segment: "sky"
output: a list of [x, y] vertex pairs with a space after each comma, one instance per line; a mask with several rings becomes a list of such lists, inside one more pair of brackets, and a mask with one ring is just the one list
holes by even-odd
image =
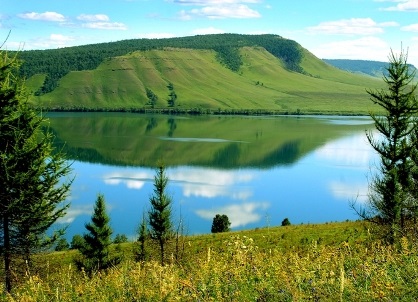
[[398, 54], [401, 49], [408, 52], [408, 62], [418, 67], [418, 0], [224, 0], [26, 0], [0, 0], [0, 45], [7, 39], [1, 49], [16, 50], [49, 49], [80, 45], [140, 38], [162, 38], [224, 33], [255, 34], [276, 34], [296, 41], [319, 58], [334, 59], [355, 59], [387, 61], [391, 50]]

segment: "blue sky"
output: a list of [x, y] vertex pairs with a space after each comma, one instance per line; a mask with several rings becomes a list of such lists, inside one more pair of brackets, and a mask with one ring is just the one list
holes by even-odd
[[267, 33], [276, 34], [296, 41], [320, 58], [337, 58], [377, 60], [386, 61], [391, 48], [397, 52], [402, 47], [409, 50], [408, 62], [418, 66], [418, 0], [296, 0], [292, 1], [272, 0], [88, 0], [1, 0], [0, 13], [0, 39], [5, 39], [11, 30], [10, 36], [3, 47], [10, 50], [21, 49], [45, 49], [137, 38], [157, 38], [189, 36], [200, 34], [225, 33], [258, 34]]

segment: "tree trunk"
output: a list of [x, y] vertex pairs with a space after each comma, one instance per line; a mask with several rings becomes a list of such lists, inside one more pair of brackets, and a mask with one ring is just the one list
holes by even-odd
[[8, 216], [6, 213], [3, 218], [3, 222], [4, 242], [4, 258], [5, 280], [5, 290], [9, 293], [10, 293], [12, 289], [11, 280], [11, 252], [9, 222]]

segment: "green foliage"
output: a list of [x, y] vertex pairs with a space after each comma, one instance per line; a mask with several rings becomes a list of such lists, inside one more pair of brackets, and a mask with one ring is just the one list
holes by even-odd
[[176, 104], [177, 95], [174, 90], [174, 85], [170, 82], [167, 86], [167, 87], [169, 90], [169, 97], [167, 101], [169, 107], [174, 107]]
[[283, 221], [281, 222], [281, 226], [287, 226], [291, 225], [291, 223], [289, 219], [287, 218], [283, 219]]
[[227, 215], [223, 214], [222, 215], [218, 214], [217, 213], [213, 219], [211, 230], [211, 233], [216, 233], [229, 232], [230, 230], [230, 226], [231, 224]]
[[134, 247], [134, 253], [136, 262], [137, 261], [143, 261], [147, 260], [147, 256], [146, 243], [149, 236], [147, 228], [147, 223], [144, 215], [138, 228], [138, 236], [137, 243]]
[[150, 108], [154, 108], [158, 100], [158, 96], [151, 90], [152, 89], [146, 88], [146, 94], [149, 101], [149, 105], [152, 107]]
[[164, 166], [160, 165], [157, 170], [154, 180], [154, 194], [150, 198], [151, 207], [148, 213], [148, 216], [150, 228], [150, 234], [151, 238], [159, 243], [161, 255], [161, 264], [164, 264], [164, 249], [165, 245], [173, 236], [171, 212], [172, 199], [166, 194], [166, 187], [168, 182], [168, 178], [166, 175]]
[[239, 71], [240, 68], [243, 63], [240, 55], [239, 48], [235, 47], [221, 45], [214, 48], [214, 49], [217, 53], [217, 57], [219, 61], [231, 70], [235, 72]]
[[128, 239], [126, 235], [124, 234], [117, 234], [114, 239], [113, 242], [113, 243], [118, 244], [124, 243], [128, 242]]
[[57, 231], [48, 238], [45, 233], [58, 218], [64, 216], [69, 204], [64, 203], [72, 181], [62, 181], [61, 179], [69, 174], [70, 169], [61, 153], [53, 149], [52, 142], [52, 135], [48, 132], [41, 134], [41, 125], [44, 121], [41, 115], [29, 107], [26, 101], [26, 95], [24, 83], [16, 74], [19, 64], [15, 58], [9, 58], [6, 52], [0, 52], [0, 195], [0, 238], [5, 271], [5, 287], [7, 291], [11, 291], [11, 261], [13, 257], [22, 256], [30, 267], [32, 254], [51, 247], [62, 234], [63, 230]]
[[57, 242], [56, 246], [55, 247], [55, 251], [65, 251], [69, 249], [70, 248], [70, 244], [68, 242], [65, 238], [60, 238]]
[[109, 255], [109, 248], [112, 243], [111, 239], [112, 231], [110, 225], [110, 219], [106, 211], [105, 199], [103, 195], [99, 194], [95, 203], [93, 214], [91, 218], [91, 222], [85, 225], [88, 233], [84, 234], [83, 238], [85, 242], [84, 246], [79, 247], [82, 257], [81, 259], [76, 259], [76, 263], [79, 268], [84, 268], [85, 271], [90, 272], [105, 269], [118, 262], [118, 259], [112, 259]]
[[367, 132], [367, 137], [372, 147], [380, 156], [381, 162], [379, 168], [379, 174], [374, 176], [370, 185], [372, 191], [369, 197], [370, 212], [361, 215], [369, 219], [373, 219], [382, 225], [386, 230], [385, 236], [389, 241], [393, 242], [406, 234], [406, 221], [410, 219], [416, 220], [417, 196], [411, 196], [411, 174], [414, 164], [411, 160], [411, 155], [416, 146], [411, 137], [417, 126], [415, 115], [418, 111], [418, 105], [416, 97], [416, 85], [411, 84], [415, 74], [410, 72], [407, 62], [407, 55], [402, 53], [397, 57], [391, 51], [388, 75], [384, 80], [387, 86], [387, 90], [373, 91], [368, 91], [372, 101], [384, 109], [384, 115], [370, 114], [380, 135], [376, 139], [371, 131]]
[[80, 249], [85, 245], [85, 241], [82, 235], [77, 234], [73, 236], [71, 242], [71, 249]]

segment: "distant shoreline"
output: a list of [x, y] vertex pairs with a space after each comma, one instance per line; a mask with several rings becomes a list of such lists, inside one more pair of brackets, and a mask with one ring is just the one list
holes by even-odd
[[92, 112], [127, 113], [150, 114], [186, 115], [236, 115], [253, 116], [268, 115], [295, 116], [318, 115], [323, 115], [327, 116], [331, 115], [342, 116], [368, 116], [369, 114], [364, 112], [350, 111], [351, 112], [341, 111], [305, 111], [299, 110], [293, 111], [277, 110], [255, 109], [229, 109], [189, 108], [87, 108], [83, 107], [65, 108], [36, 107], [34, 108], [42, 112]]

